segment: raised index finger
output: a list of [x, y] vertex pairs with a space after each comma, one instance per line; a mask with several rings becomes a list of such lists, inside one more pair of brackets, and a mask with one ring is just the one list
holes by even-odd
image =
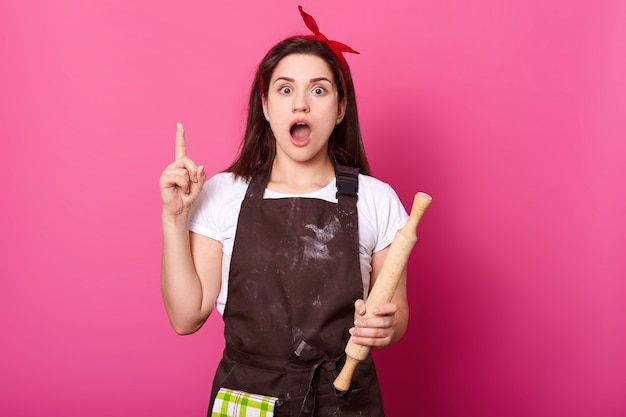
[[177, 123], [176, 138], [176, 159], [180, 159], [186, 155], [186, 147], [184, 133], [184, 128], [182, 124], [183, 123]]

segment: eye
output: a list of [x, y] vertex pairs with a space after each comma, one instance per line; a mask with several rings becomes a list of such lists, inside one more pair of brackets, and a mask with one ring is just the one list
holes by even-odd
[[292, 91], [291, 87], [285, 86], [284, 86], [279, 89], [281, 90], [279, 90], [281, 94], [288, 95], [292, 93]]
[[316, 95], [321, 95], [325, 93], [327, 91], [322, 87], [316, 87], [311, 91]]

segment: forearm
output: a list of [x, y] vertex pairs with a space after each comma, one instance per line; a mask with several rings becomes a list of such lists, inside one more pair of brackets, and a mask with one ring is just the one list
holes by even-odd
[[403, 337], [406, 332], [408, 324], [409, 314], [409, 309], [408, 302], [406, 296], [406, 292], [405, 288], [400, 288], [394, 295], [392, 302], [397, 306], [397, 310], [395, 316], [395, 320], [393, 324], [393, 332], [390, 345], [398, 341]]
[[168, 317], [175, 331], [180, 334], [192, 333], [200, 328], [210, 313], [211, 306], [203, 306], [203, 300], [202, 285], [194, 264], [191, 248], [190, 239], [187, 223], [187, 213], [176, 216], [164, 215], [162, 220], [163, 238], [161, 277], [161, 290]]
[[405, 280], [402, 280], [392, 299], [391, 303], [389, 303], [374, 309], [374, 316], [382, 318], [382, 327], [389, 326], [382, 332], [381, 336], [389, 338], [387, 343], [379, 345], [371, 347], [375, 349], [380, 349], [395, 343], [402, 339], [407, 329], [409, 315], [408, 300], [407, 302]]
[[[351, 331], [354, 342], [376, 349], [383, 348], [400, 340], [404, 335], [407, 328], [409, 313], [406, 284], [406, 267], [400, 275], [390, 302], [385, 302], [388, 298], [375, 297], [368, 300], [370, 312], [364, 300], [358, 300], [355, 304], [355, 326]], [[386, 257], [389, 247], [372, 256], [372, 266], [370, 286], [370, 295], [371, 295]], [[380, 302], [384, 303], [379, 305], [371, 305]]]

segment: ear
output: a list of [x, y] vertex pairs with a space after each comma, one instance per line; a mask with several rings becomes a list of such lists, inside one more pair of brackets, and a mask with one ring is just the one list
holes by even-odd
[[339, 101], [338, 108], [337, 121], [342, 121], [345, 116], [345, 114], [347, 106], [347, 99], [345, 96], [343, 99]]
[[262, 106], [264, 115], [264, 116], [267, 120], [269, 117], [267, 101], [265, 95], [261, 95]]

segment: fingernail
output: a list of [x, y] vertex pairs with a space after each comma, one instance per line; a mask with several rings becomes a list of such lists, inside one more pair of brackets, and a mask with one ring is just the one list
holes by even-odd
[[379, 308], [374, 308], [373, 311], [374, 314], [378, 314], [380, 312]]
[[199, 182], [199, 178], [202, 174], [204, 168], [202, 167], [204, 166], [199, 166], [195, 177], [194, 180], [195, 183]]
[[349, 334], [352, 335], [354, 334], [355, 330], [354, 328], [350, 328], [349, 330]]
[[355, 326], [362, 327], [364, 323], [362, 322], [364, 321], [358, 320], [355, 321]]

